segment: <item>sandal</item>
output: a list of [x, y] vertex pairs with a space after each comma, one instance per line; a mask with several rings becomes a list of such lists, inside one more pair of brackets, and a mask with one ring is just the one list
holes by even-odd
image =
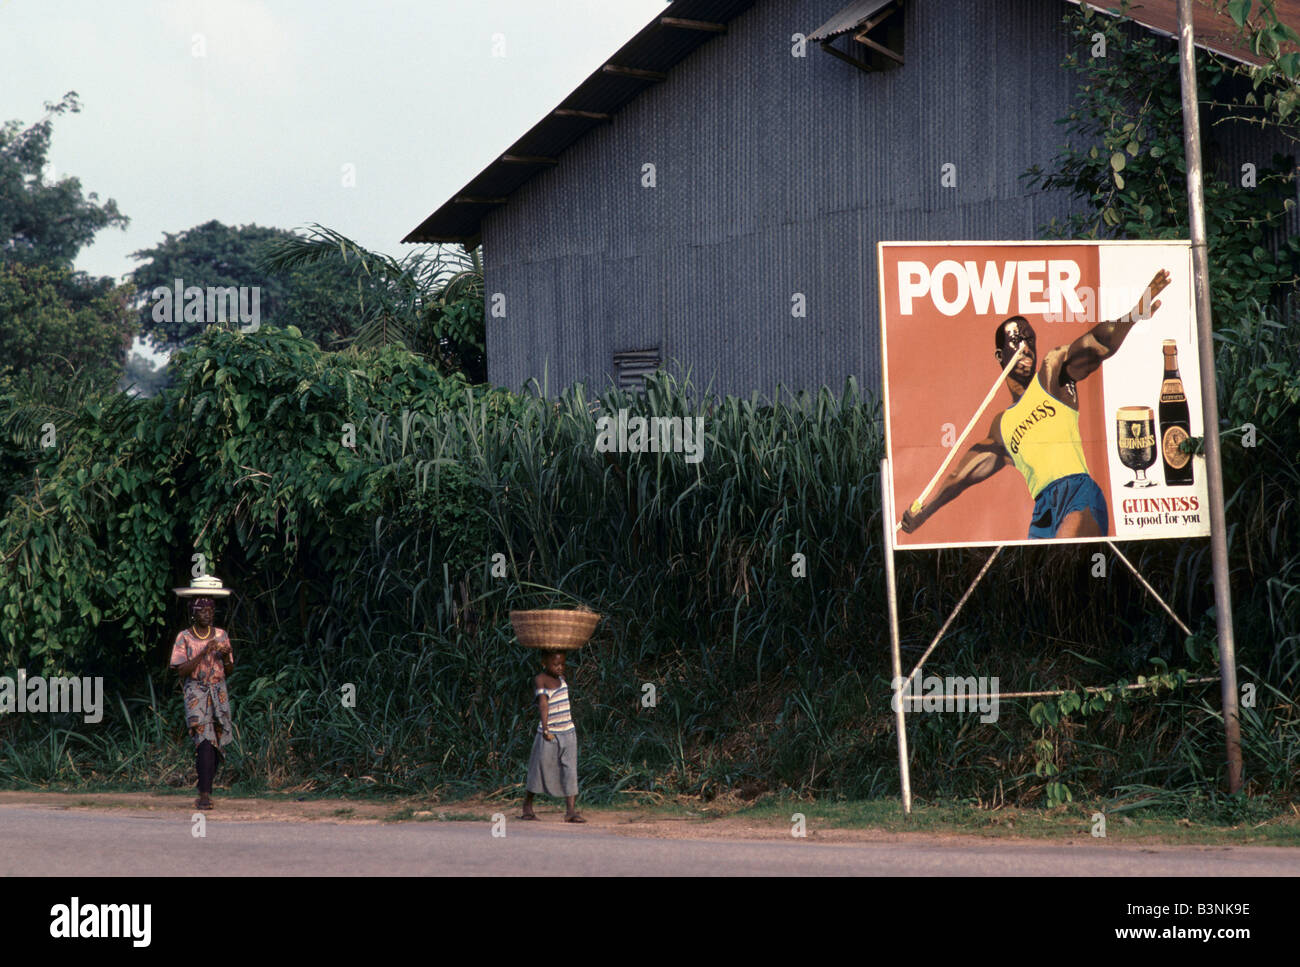
[[573, 814], [575, 815], [565, 817], [565, 822], [574, 823], [585, 823], [588, 821], [580, 814]]
[[529, 813], [527, 814], [521, 814], [519, 817], [520, 820], [527, 821], [535, 821], [539, 818], [533, 813]]
[[206, 802], [196, 799], [194, 805], [195, 808], [201, 810], [210, 810], [213, 808], [213, 804], [210, 800]]

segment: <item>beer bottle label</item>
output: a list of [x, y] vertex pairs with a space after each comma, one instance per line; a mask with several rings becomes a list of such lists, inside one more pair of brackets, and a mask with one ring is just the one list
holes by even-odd
[[1189, 438], [1189, 433], [1181, 426], [1175, 425], [1165, 428], [1162, 440], [1162, 451], [1165, 462], [1173, 469], [1181, 469], [1190, 461], [1191, 455], [1180, 450], [1180, 444]]

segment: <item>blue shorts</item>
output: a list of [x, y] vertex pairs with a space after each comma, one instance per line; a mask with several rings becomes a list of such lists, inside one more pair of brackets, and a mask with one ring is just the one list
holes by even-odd
[[1088, 474], [1080, 473], [1066, 476], [1052, 482], [1041, 491], [1035, 502], [1028, 537], [1032, 539], [1050, 539], [1056, 537], [1056, 532], [1065, 516], [1075, 511], [1084, 510], [1090, 511], [1104, 536], [1108, 531], [1108, 510], [1104, 494]]

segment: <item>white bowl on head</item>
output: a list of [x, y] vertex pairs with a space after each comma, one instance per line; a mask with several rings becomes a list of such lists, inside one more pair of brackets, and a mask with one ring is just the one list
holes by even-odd
[[202, 575], [192, 580], [190, 586], [172, 589], [176, 595], [183, 598], [190, 597], [205, 597], [222, 598], [229, 597], [232, 593], [230, 589], [224, 587], [220, 579], [209, 575]]

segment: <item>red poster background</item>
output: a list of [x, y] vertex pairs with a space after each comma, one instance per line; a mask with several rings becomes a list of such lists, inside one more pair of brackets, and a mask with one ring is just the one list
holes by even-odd
[[[899, 312], [898, 265], [900, 260], [922, 261], [932, 268], [942, 260], [986, 262], [1067, 259], [1077, 263], [1082, 274], [1077, 286], [1099, 290], [1098, 246], [1043, 243], [998, 245], [956, 244], [881, 245], [883, 310], [882, 327], [888, 453], [893, 471], [895, 524], [934, 475], [950, 451], [942, 444], [945, 424], [952, 424], [952, 438], [960, 434], [1003, 369], [995, 356], [994, 332], [1004, 319], [1020, 314], [1014, 296], [1006, 313], [979, 314], [971, 304], [953, 317], [940, 313], [929, 298], [915, 299], [911, 316]], [[897, 529], [896, 546], [948, 544], [997, 544], [1026, 540], [1033, 504], [1023, 475], [1009, 465], [985, 481], [969, 488], [909, 535]], [[1109, 471], [1100, 370], [1078, 383], [1079, 428], [1089, 472], [1105, 493], [1109, 488]], [[1098, 322], [1046, 322], [1041, 313], [1023, 313], [1035, 331], [1039, 365], [1050, 349], [1069, 344]], [[1004, 380], [997, 393], [964, 442], [946, 474], [958, 464], [971, 445], [987, 437], [992, 420], [1013, 403]], [[950, 278], [944, 292], [951, 299], [957, 288]], [[1110, 508], [1109, 534], [1114, 534], [1114, 508]]]

